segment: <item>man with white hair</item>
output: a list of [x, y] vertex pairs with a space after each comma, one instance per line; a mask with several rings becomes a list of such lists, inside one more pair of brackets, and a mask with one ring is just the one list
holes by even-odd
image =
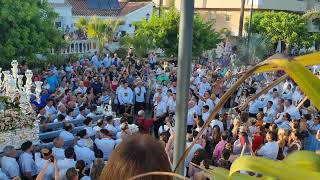
[[157, 138], [159, 137], [158, 134], [159, 127], [163, 125], [164, 123], [165, 117], [167, 113], [167, 107], [166, 103], [162, 100], [162, 96], [160, 95], [156, 97], [156, 100], [154, 108], [154, 120], [155, 118], [154, 127], [155, 137]]
[[17, 155], [15, 148], [12, 146], [6, 146], [5, 148], [4, 146], [3, 152], [4, 156], [1, 159], [1, 164], [2, 172], [7, 176], [12, 179], [16, 177], [20, 176], [19, 166], [15, 158], [16, 158], [16, 153]]
[[137, 88], [136, 86], [134, 90], [135, 94], [136, 108], [136, 112], [140, 110], [145, 109], [145, 102], [146, 88], [142, 85], [142, 81], [140, 79], [137, 83]]
[[187, 132], [191, 132], [192, 128], [194, 124], [194, 120], [197, 115], [198, 117], [197, 110], [195, 105], [195, 101], [192, 100], [188, 102], [188, 107], [187, 122]]

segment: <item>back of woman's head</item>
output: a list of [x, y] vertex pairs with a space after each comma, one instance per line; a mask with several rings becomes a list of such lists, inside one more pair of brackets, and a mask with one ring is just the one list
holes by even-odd
[[212, 132], [212, 137], [215, 143], [216, 141], [216, 143], [219, 142], [221, 139], [221, 134], [219, 126], [214, 126]]
[[77, 180], [78, 178], [78, 172], [73, 166], [72, 168], [68, 169], [66, 173], [66, 179], [69, 180]]
[[[103, 171], [101, 175], [100, 180], [115, 180], [122, 179], [124, 180], [137, 175], [148, 172], [156, 171], [160, 171], [171, 172], [171, 166], [169, 162], [168, 157], [162, 144], [148, 135], [132, 135], [126, 139], [120, 144], [116, 148], [112, 153], [106, 166]], [[148, 177], [139, 178], [139, 180], [171, 180], [173, 177], [165, 176], [146, 176]]]
[[194, 154], [193, 158], [192, 158], [191, 162], [195, 164], [200, 165], [201, 162], [207, 158], [208, 158], [208, 154], [206, 150], [202, 149], [198, 149]]
[[77, 170], [79, 170], [80, 173], [86, 166], [84, 161], [82, 160], [78, 160], [80, 161], [77, 161], [75, 166]]

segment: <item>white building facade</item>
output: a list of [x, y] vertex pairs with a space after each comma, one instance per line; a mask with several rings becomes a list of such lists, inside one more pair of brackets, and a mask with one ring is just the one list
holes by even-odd
[[[108, 19], [120, 19], [124, 21], [124, 24], [120, 27], [120, 31], [130, 34], [134, 33], [134, 28], [133, 23], [141, 21], [144, 19], [148, 18], [152, 15], [153, 9], [153, 2], [119, 2], [120, 8], [118, 9], [90, 9], [88, 6], [88, 0], [47, 0], [53, 7], [55, 12], [59, 14], [59, 16], [56, 21], [56, 27], [62, 29], [70, 28], [70, 30], [75, 29], [75, 23], [79, 17], [85, 17], [89, 18], [95, 16], [99, 18]], [[106, 0], [104, 1], [110, 1]]]

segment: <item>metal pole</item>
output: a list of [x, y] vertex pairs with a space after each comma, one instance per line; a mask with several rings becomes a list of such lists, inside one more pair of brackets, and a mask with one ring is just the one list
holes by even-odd
[[[179, 38], [178, 61], [178, 71], [177, 94], [176, 119], [175, 126], [174, 154], [173, 163], [173, 167], [176, 167], [179, 159], [183, 154], [185, 150], [186, 140], [186, 127], [187, 113], [188, 109], [187, 107], [189, 95], [190, 75], [191, 66], [192, 58], [192, 41], [193, 27], [194, 5], [194, 0], [181, 0], [180, 20], [179, 33]], [[179, 167], [177, 169], [177, 173], [184, 176], [184, 163], [180, 163]]]

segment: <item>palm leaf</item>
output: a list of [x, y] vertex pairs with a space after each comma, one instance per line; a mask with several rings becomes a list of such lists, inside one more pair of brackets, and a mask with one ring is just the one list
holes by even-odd
[[291, 154], [282, 161], [286, 163], [286, 164], [290, 164], [298, 167], [302, 167], [309, 170], [314, 171], [320, 172], [320, 156], [310, 151], [298, 151], [292, 154]]
[[[317, 53], [306, 54], [308, 55], [299, 56], [294, 58], [296, 61], [300, 63], [304, 66], [311, 66], [320, 64], [320, 52], [315, 52]], [[281, 70], [281, 69], [277, 64], [271, 63], [269, 62], [273, 60], [274, 60], [278, 58], [283, 58], [287, 59], [287, 57], [282, 56], [284, 55], [277, 54], [279, 55], [271, 56], [273, 57], [269, 58], [269, 61], [268, 65], [262, 66], [258, 68], [256, 72], [258, 73], [262, 72], [273, 71]]]
[[[311, 164], [314, 166], [320, 163], [319, 161], [314, 161], [310, 162], [308, 166], [298, 166], [299, 162], [298, 161], [295, 165], [292, 160], [276, 161], [260, 157], [252, 156], [243, 156], [236, 159], [233, 163], [231, 167], [229, 175], [229, 179], [231, 179], [232, 175], [240, 170], [245, 171], [249, 171], [256, 172], [260, 173], [269, 178], [284, 180], [305, 179], [320, 179], [320, 172], [314, 171], [314, 168], [312, 168]], [[317, 156], [314, 152], [312, 156], [310, 153], [308, 156], [313, 157], [317, 159]], [[305, 158], [306, 154], [298, 155]], [[291, 156], [295, 157], [298, 154], [294, 153]]]

